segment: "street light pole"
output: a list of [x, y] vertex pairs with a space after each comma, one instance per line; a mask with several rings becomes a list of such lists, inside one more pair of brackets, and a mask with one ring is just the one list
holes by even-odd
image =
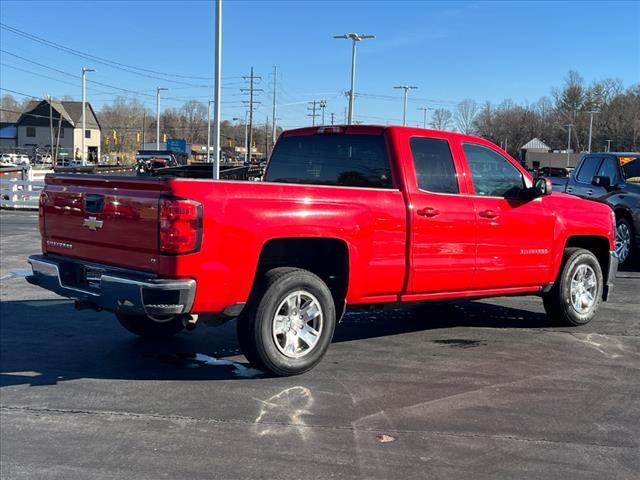
[[406, 126], [407, 100], [408, 100], [408, 91], [413, 89], [417, 89], [417, 86], [401, 85], [399, 86], [394, 86], [395, 89], [403, 89], [404, 91], [404, 99], [403, 120], [403, 126]]
[[248, 163], [250, 156], [249, 150], [248, 133], [248, 109], [245, 113], [245, 163]]
[[211, 163], [210, 152], [211, 148], [210, 147], [211, 144], [210, 140], [211, 128], [211, 104], [215, 102], [209, 99], [208, 104], [208, 109], [207, 130], [207, 163]]
[[571, 136], [571, 130], [574, 125], [575, 124], [566, 124], [568, 125], [564, 125], [568, 128], [568, 136], [567, 155], [567, 165], [565, 166], [569, 167], [570, 165], [570, 156]]
[[169, 89], [165, 88], [157, 87], [156, 104], [157, 113], [156, 124], [156, 150], [160, 150], [160, 95], [160, 91], [167, 90]]
[[591, 153], [592, 141], [593, 120], [593, 118], [594, 114], [598, 114], [600, 112], [592, 110], [587, 112], [590, 116], [589, 134], [588, 141], [588, 152]]
[[86, 165], [85, 148], [86, 126], [86, 72], [94, 72], [96, 70], [82, 67], [82, 123], [81, 146], [82, 150], [81, 155], [82, 166]]
[[221, 156], [220, 139], [221, 106], [220, 102], [221, 94], [221, 80], [222, 34], [222, 0], [216, 0], [215, 29], [215, 61], [214, 70], [215, 74], [214, 83], [214, 125], [213, 140], [214, 154], [213, 179], [219, 179], [220, 165]]
[[604, 141], [607, 143], [606, 152], [610, 152], [610, 147], [612, 140], [608, 139]]
[[356, 43], [366, 39], [374, 39], [375, 35], [361, 35], [354, 33], [343, 34], [332, 37], [338, 39], [352, 39], [352, 49], [351, 72], [351, 86], [349, 94], [349, 103], [347, 124], [351, 125], [353, 121], [355, 89], [355, 77], [356, 55]]

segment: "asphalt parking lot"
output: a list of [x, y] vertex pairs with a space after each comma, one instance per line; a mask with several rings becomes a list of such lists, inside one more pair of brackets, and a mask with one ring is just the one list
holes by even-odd
[[75, 310], [70, 302], [24, 282], [27, 255], [40, 251], [35, 212], [0, 212], [1, 231], [0, 296], [0, 475], [2, 479], [161, 479], [306, 479], [314, 478], [368, 479], [484, 478], [550, 479], [639, 479], [640, 472], [640, 269], [620, 272], [613, 297], [591, 324], [574, 329], [549, 324], [538, 298], [530, 297], [467, 302], [450, 306], [348, 314], [337, 329], [335, 341], [322, 363], [307, 375], [276, 379], [247, 368], [237, 346], [233, 321], [220, 328], [199, 327], [167, 341], [149, 343], [130, 336], [110, 314]]

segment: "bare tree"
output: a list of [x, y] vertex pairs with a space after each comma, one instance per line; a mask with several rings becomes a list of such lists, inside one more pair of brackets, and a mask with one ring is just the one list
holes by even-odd
[[449, 110], [443, 108], [439, 108], [433, 111], [432, 120], [430, 124], [431, 127], [437, 130], [451, 130], [453, 115]]
[[456, 107], [454, 117], [456, 127], [461, 133], [468, 134], [473, 133], [474, 121], [479, 109], [478, 105], [473, 99], [464, 99]]

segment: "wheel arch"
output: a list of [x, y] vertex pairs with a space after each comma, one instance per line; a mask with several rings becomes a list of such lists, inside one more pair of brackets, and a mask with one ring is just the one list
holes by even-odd
[[606, 236], [590, 235], [574, 235], [567, 238], [564, 249], [571, 248], [581, 248], [589, 251], [594, 254], [601, 268], [603, 276], [605, 279], [609, 268], [610, 257], [609, 252], [609, 240]]
[[337, 319], [340, 319], [346, 307], [346, 298], [349, 285], [349, 251], [348, 244], [342, 239], [326, 237], [288, 237], [283, 238], [273, 238], [264, 243], [260, 252], [258, 263], [253, 283], [269, 270], [280, 267], [294, 267], [310, 271], [322, 279], [327, 285], [333, 296]]

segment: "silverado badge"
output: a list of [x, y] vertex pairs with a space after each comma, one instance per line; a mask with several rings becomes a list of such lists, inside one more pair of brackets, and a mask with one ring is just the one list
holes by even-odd
[[103, 220], [97, 220], [97, 218], [93, 216], [91, 216], [85, 219], [84, 218], [83, 226], [87, 227], [90, 230], [95, 231], [98, 229], [102, 228], [103, 224]]

